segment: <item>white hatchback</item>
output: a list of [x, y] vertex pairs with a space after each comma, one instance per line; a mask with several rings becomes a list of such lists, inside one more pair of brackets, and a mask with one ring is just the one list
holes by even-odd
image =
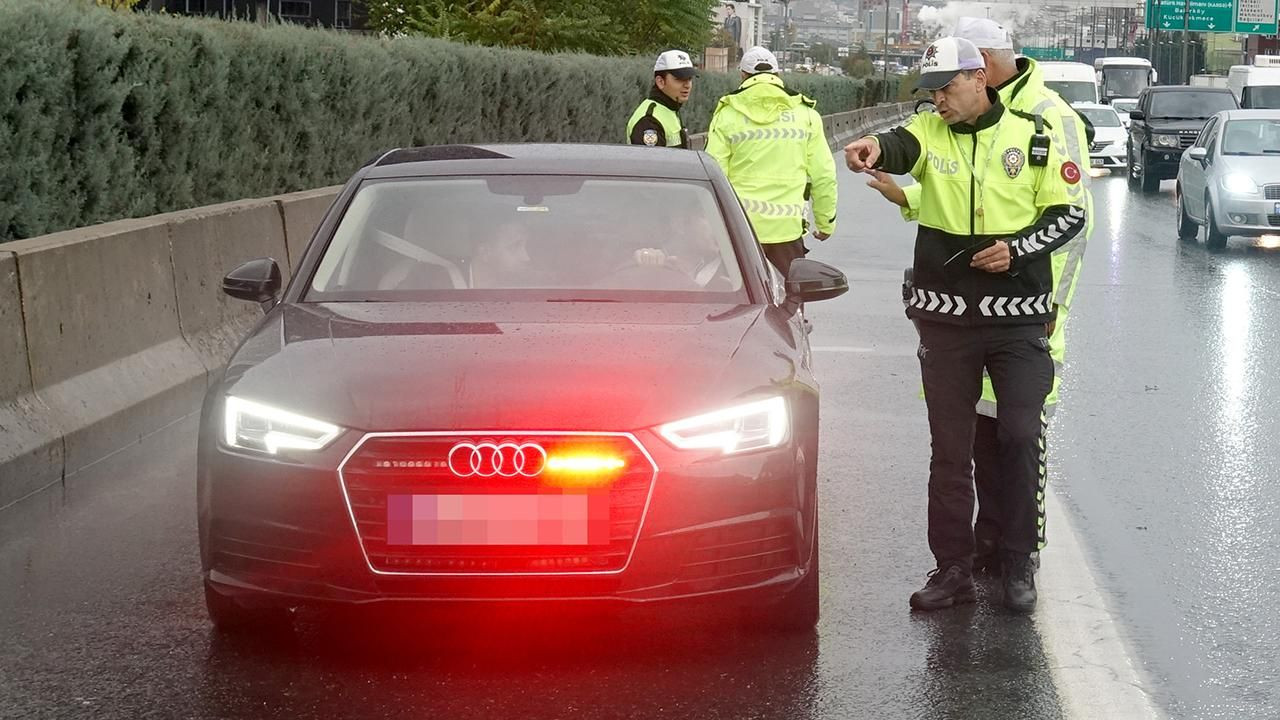
[[1126, 153], [1127, 132], [1116, 110], [1110, 106], [1092, 103], [1075, 103], [1072, 107], [1090, 122], [1094, 129], [1095, 133], [1089, 152], [1091, 166], [1095, 168], [1123, 168], [1127, 166]]

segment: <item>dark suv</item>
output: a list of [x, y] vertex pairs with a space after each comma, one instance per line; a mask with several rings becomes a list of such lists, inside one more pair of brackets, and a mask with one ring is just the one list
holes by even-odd
[[1182, 152], [1193, 144], [1207, 120], [1219, 111], [1238, 108], [1238, 103], [1229, 89], [1185, 86], [1162, 86], [1144, 89], [1139, 95], [1137, 108], [1130, 112], [1130, 123], [1128, 139], [1129, 187], [1148, 193], [1157, 191], [1161, 180], [1176, 178]]

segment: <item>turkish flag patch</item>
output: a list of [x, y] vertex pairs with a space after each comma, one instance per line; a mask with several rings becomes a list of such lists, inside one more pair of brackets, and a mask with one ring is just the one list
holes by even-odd
[[1061, 166], [1061, 176], [1064, 181], [1072, 185], [1077, 184], [1081, 179], [1081, 173], [1080, 169], [1074, 162], [1068, 161]]

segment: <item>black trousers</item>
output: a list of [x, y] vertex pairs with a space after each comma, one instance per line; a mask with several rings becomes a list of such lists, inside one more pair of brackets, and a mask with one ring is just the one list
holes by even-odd
[[973, 451], [983, 368], [991, 377], [998, 403], [996, 483], [1002, 549], [1012, 552], [1030, 554], [1038, 549], [1038, 490], [1044, 401], [1051, 388], [1054, 372], [1043, 325], [985, 326], [958, 326], [927, 321], [916, 322], [921, 339], [919, 355], [930, 429], [932, 449], [928, 490], [928, 539], [938, 566], [955, 565], [970, 570], [974, 548], [974, 498]]
[[792, 261], [805, 256], [808, 252], [802, 237], [792, 241], [777, 243], [760, 243], [766, 258], [774, 267], [778, 269], [785, 280]]
[[[977, 518], [974, 525], [974, 535], [977, 543], [987, 542], [999, 549], [1002, 535], [1001, 492], [999, 465], [998, 420], [994, 418], [979, 414], [977, 418], [973, 450], [974, 458], [974, 475], [977, 503]], [[1041, 427], [1042, 437], [1040, 441], [1041, 452], [1038, 459], [1037, 506], [1037, 549], [1043, 549], [1046, 544], [1046, 517], [1044, 500], [1047, 484], [1047, 469], [1045, 459], [1047, 424], [1042, 422]]]

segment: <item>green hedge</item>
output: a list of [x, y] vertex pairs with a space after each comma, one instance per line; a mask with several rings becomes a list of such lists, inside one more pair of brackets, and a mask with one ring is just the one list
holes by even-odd
[[[556, 55], [468, 46], [421, 38], [384, 39], [291, 27], [108, 11], [57, 0], [0, 0], [0, 241], [117, 219], [334, 184], [342, 181], [364, 160], [387, 147], [458, 142], [554, 141], [618, 142], [626, 120], [651, 83], [651, 59]], [[864, 84], [848, 79], [789, 75], [788, 83], [816, 99], [824, 115], [862, 106]], [[704, 131], [717, 97], [737, 86], [733, 75], [708, 74], [698, 80], [685, 117], [692, 131]]]

